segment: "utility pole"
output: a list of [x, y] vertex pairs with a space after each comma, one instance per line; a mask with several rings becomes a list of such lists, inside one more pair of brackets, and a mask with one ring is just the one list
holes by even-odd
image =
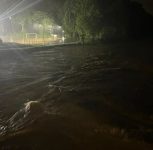
[[10, 29], [11, 27], [10, 36], [10, 42], [13, 42], [13, 28], [12, 21], [12, 17], [10, 16], [9, 18], [10, 22], [10, 27], [11, 25]]

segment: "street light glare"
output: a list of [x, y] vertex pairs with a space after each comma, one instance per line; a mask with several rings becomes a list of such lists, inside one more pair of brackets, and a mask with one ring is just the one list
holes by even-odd
[[14, 32], [13, 29], [13, 20], [15, 15], [19, 14], [24, 11], [34, 6], [40, 2], [42, 1], [40, 0], [31, 0], [33, 1], [29, 0], [0, 0], [0, 38], [1, 38], [5, 41], [12, 41], [12, 37]]
[[[40, 0], [36, 0], [32, 2], [29, 0], [17, 0], [12, 4], [11, 2], [11, 5], [7, 6], [9, 7], [5, 9], [7, 10], [3, 12], [0, 16], [0, 22], [1, 22], [11, 17], [24, 11], [27, 9], [28, 9], [34, 6], [40, 2], [42, 1]], [[0, 6], [2, 7], [4, 7], [2, 6], [7, 4], [7, 0], [4, 4], [4, 2], [0, 2]]]

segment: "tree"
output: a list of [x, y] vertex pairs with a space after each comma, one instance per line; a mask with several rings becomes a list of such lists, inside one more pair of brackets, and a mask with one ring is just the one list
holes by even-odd
[[67, 0], [64, 6], [64, 12], [63, 27], [66, 33], [69, 38], [75, 39], [77, 38], [76, 23], [76, 19], [77, 15], [75, 3], [76, 3], [76, 0]]
[[77, 11], [76, 26], [77, 31], [81, 37], [83, 34], [85, 37], [94, 39], [100, 32], [101, 28], [100, 24], [99, 23], [101, 22], [102, 18], [102, 14], [100, 14], [100, 12], [97, 6], [97, 1], [87, 0], [78, 0], [76, 4]]
[[26, 32], [26, 27], [29, 21], [29, 16], [31, 16], [28, 12], [24, 12], [24, 13], [16, 15], [17, 16], [12, 17], [12, 20], [15, 25], [16, 26], [20, 26], [20, 32], [23, 32], [21, 33]]
[[13, 16], [13, 22], [21, 26], [21, 32], [29, 32], [29, 26], [31, 26], [31, 28], [32, 28], [34, 24], [41, 24], [43, 26], [44, 30], [47, 26], [48, 25], [54, 24], [53, 20], [47, 15], [47, 13], [40, 11], [33, 11], [29, 12], [24, 12], [24, 14], [20, 14], [15, 16], [14, 18]]
[[55, 23], [61, 26], [63, 24], [64, 10], [64, 5], [67, 0], [43, 0], [41, 4], [40, 2], [39, 8], [38, 6], [39, 10], [46, 12], [49, 16], [50, 18], [54, 18], [52, 19], [56, 22]]
[[75, 36], [76, 38], [78, 34], [80, 38], [80, 39], [87, 38], [93, 38], [93, 39], [100, 33], [101, 27], [96, 25], [101, 22], [102, 16], [100, 13], [100, 12], [97, 7], [97, 1], [89, 0], [67, 0], [66, 4], [65, 2], [65, 6], [64, 13], [65, 11], [64, 22], [64, 28], [68, 35], [74, 38]]

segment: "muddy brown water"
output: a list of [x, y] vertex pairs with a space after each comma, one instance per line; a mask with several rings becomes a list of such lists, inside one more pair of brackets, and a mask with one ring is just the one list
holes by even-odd
[[[7, 120], [16, 112], [17, 112], [23, 107], [24, 103], [33, 100], [40, 101], [46, 108], [50, 115], [35, 120], [31, 125], [26, 122], [22, 126], [22, 130], [16, 131], [14, 132], [20, 132], [14, 137], [8, 135], [8, 140], [3, 142], [3, 148], [10, 146], [9, 148], [20, 149], [27, 146], [30, 150], [31, 146], [23, 142], [30, 139], [34, 139], [28, 142], [36, 148], [33, 149], [41, 149], [45, 144], [52, 143], [53, 149], [60, 149], [64, 145], [66, 149], [71, 149], [78, 146], [79, 150], [81, 145], [88, 146], [88, 149], [101, 149], [101, 141], [107, 149], [111, 149], [108, 143], [116, 140], [117, 145], [117, 149], [119, 145], [123, 148], [126, 144], [123, 141], [132, 140], [137, 141], [145, 141], [152, 144], [153, 136], [152, 103], [151, 99], [152, 93], [152, 86], [148, 83], [153, 83], [152, 74], [141, 71], [134, 70], [129, 67], [126, 58], [118, 57], [118, 54], [109, 45], [97, 46], [76, 46], [53, 47], [47, 48], [17, 49], [17, 45], [10, 50], [6, 48], [1, 50], [0, 51], [0, 118], [1, 126], [6, 124]], [[47, 137], [46, 140], [41, 140], [42, 137]], [[16, 144], [21, 140], [22, 145]], [[122, 142], [117, 140], [123, 139]], [[48, 140], [52, 138], [52, 142]]]

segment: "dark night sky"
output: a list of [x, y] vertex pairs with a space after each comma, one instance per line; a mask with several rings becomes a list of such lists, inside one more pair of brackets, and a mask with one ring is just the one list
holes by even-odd
[[153, 15], [153, 0], [134, 0], [132, 1], [137, 1], [141, 3], [142, 5], [143, 3], [143, 6], [147, 11]]
[[[149, 12], [153, 15], [153, 0], [131, 0], [133, 1], [137, 1], [141, 3], [142, 5], [143, 3], [143, 7]], [[5, 4], [6, 5], [11, 5], [16, 2], [20, 2], [23, 0], [0, 0], [0, 12], [3, 11], [3, 7], [1, 7]], [[24, 2], [25, 4], [30, 3], [37, 1], [40, 1], [38, 0], [25, 0]]]

